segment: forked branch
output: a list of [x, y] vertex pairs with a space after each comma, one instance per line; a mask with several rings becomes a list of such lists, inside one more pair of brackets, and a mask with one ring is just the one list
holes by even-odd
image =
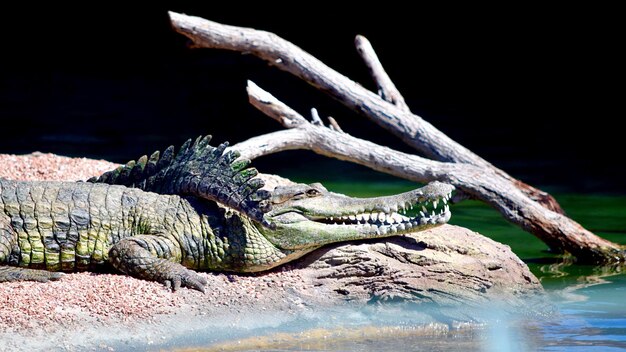
[[320, 154], [361, 164], [377, 170], [419, 182], [438, 180], [452, 184], [464, 192], [489, 204], [502, 213], [505, 218], [537, 236], [553, 249], [569, 252], [581, 261], [599, 263], [624, 261], [626, 257], [622, 247], [595, 235], [560, 213], [560, 207], [551, 196], [513, 178], [451, 139], [426, 121], [402, 107], [390, 103], [330, 68], [314, 57], [287, 41], [271, 33], [245, 28], [224, 25], [196, 17], [192, 17], [170, 12], [174, 29], [190, 38], [196, 47], [223, 49], [254, 54], [273, 65], [293, 74], [334, 97], [346, 105], [362, 113], [435, 161], [399, 152], [311, 123], [266, 92], [251, 83], [248, 88], [251, 103], [268, 115], [276, 119], [289, 130], [256, 137], [234, 146], [249, 158], [289, 149], [310, 149]]
[[378, 88], [378, 94], [385, 100], [397, 106], [405, 112], [411, 112], [403, 97], [389, 76], [384, 69], [380, 61], [369, 40], [363, 36], [357, 35], [355, 39], [355, 44], [357, 51], [363, 60], [369, 70], [372, 77]]
[[596, 236], [568, 217], [545, 208], [528, 198], [509, 181], [497, 176], [495, 172], [466, 164], [440, 162], [401, 152], [327, 128], [309, 123], [304, 117], [250, 81], [247, 88], [250, 103], [257, 108], [283, 125], [287, 130], [258, 136], [237, 144], [232, 148], [239, 150], [243, 156], [250, 159], [286, 150], [307, 149], [322, 155], [356, 163], [386, 173], [414, 181], [424, 183], [436, 180], [452, 184], [463, 192], [483, 201], [499, 211], [506, 219], [533, 234], [549, 246], [571, 253], [582, 262], [604, 263], [625, 261], [626, 255], [623, 248], [616, 244]]
[[518, 188], [532, 199], [552, 210], [563, 213], [557, 201], [549, 194], [517, 180], [453, 140], [419, 116], [411, 113], [406, 108], [389, 103], [352, 80], [329, 67], [319, 60], [293, 44], [270, 32], [221, 24], [201, 18], [170, 12], [171, 21], [175, 30], [191, 39], [195, 47], [231, 50], [254, 55], [266, 61], [271, 65], [290, 73], [319, 89], [351, 108], [361, 113], [428, 157], [435, 160], [470, 164], [495, 171], [498, 175], [513, 182], [514, 186]]

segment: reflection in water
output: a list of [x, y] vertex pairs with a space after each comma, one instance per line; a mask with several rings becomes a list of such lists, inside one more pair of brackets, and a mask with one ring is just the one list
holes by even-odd
[[[623, 303], [624, 291], [624, 276], [612, 274], [619, 282], [600, 277], [588, 278], [576, 288], [568, 288], [566, 292], [586, 299], [563, 300], [564, 294], [557, 290], [548, 293], [559, 310], [555, 313], [543, 315], [520, 311], [513, 312], [502, 309], [493, 301], [489, 306], [477, 307], [465, 313], [474, 317], [462, 323], [450, 317], [445, 308], [430, 306], [411, 306], [400, 304], [380, 304], [360, 309], [346, 307], [330, 311], [321, 312], [271, 328], [231, 328], [227, 339], [217, 330], [196, 335], [196, 339], [185, 338], [184, 343], [176, 342], [175, 346], [202, 346], [191, 348], [176, 349], [176, 351], [398, 351], [607, 351], [626, 349], [626, 308]], [[434, 322], [433, 318], [444, 322]]]
[[624, 303], [624, 296], [626, 292], [626, 279], [623, 274], [623, 265], [597, 266], [587, 266], [585, 275], [575, 275], [576, 271], [580, 270], [580, 266], [576, 266], [571, 260], [564, 260], [559, 263], [543, 266], [542, 273], [554, 275], [541, 278], [545, 281], [558, 277], [568, 279], [563, 283], [552, 282], [546, 287], [552, 299], [558, 306], [560, 313], [559, 317], [542, 326], [542, 331], [546, 342], [544, 350], [551, 351], [599, 351], [626, 350], [626, 307]]
[[546, 350], [555, 351], [569, 351], [573, 350], [588, 351], [606, 351], [619, 348], [626, 349], [626, 311], [623, 303], [624, 291], [607, 285], [601, 290], [582, 289], [579, 295], [587, 297], [583, 301], [559, 303], [561, 314], [559, 319], [555, 319], [551, 322], [542, 326], [542, 334], [544, 335]]
[[483, 305], [470, 307], [464, 305], [444, 306], [429, 304], [379, 303], [367, 306], [346, 306], [314, 311], [278, 325], [267, 326], [260, 322], [247, 321], [249, 327], [229, 327], [227, 332], [211, 327], [173, 342], [173, 346], [201, 346], [192, 348], [175, 349], [178, 351], [317, 351], [402, 351], [409, 350], [432, 351], [501, 351], [534, 350], [543, 345], [540, 330], [547, 318], [530, 309], [536, 305], [512, 312], [510, 302], [489, 302], [487, 306]]
[[337, 327], [332, 329], [324, 328], [318, 328], [296, 333], [277, 333], [264, 336], [258, 336], [220, 343], [203, 349], [184, 349], [176, 351], [238, 351], [247, 350], [316, 351], [361, 351], [365, 350], [386, 351], [398, 351], [398, 341], [402, 341], [407, 346], [418, 346], [422, 348], [427, 346], [434, 350], [444, 349], [453, 341], [454, 345], [465, 350], [478, 348], [480, 344], [471, 336], [475, 333], [470, 329], [462, 329], [450, 332], [444, 324], [434, 324], [429, 326], [409, 328], [395, 326], [387, 327], [379, 327], [371, 326], [356, 328]]
[[544, 275], [540, 277], [540, 281], [544, 282], [550, 279], [570, 277], [576, 281], [568, 280], [569, 283], [564, 288], [552, 288], [551, 293], [555, 298], [560, 297], [559, 301], [563, 303], [568, 302], [588, 301], [589, 297], [585, 294], [579, 291], [594, 286], [613, 283], [605, 278], [608, 278], [622, 274], [623, 264], [619, 264], [599, 266], [591, 266], [591, 273], [586, 275], [575, 276], [567, 269], [574, 268], [575, 259], [571, 257], [564, 257], [557, 260], [552, 264], [541, 266], [540, 270]]
[[575, 258], [566, 256], [562, 258], [557, 258], [554, 264], [544, 265], [539, 268], [540, 272], [547, 275], [540, 277], [543, 278], [547, 277], [556, 278], [562, 277], [570, 275], [563, 269], [565, 269], [575, 263]]

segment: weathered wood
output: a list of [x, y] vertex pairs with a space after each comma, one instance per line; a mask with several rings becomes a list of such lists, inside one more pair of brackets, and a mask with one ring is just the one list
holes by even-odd
[[329, 127], [334, 130], [338, 132], [343, 132], [343, 130], [342, 129], [334, 118], [330, 116], [326, 117], [329, 121]]
[[377, 86], [379, 96], [384, 100], [397, 106], [404, 111], [410, 112], [410, 108], [406, 103], [402, 95], [384, 69], [377, 55], [368, 39], [361, 35], [357, 35], [355, 38], [355, 46], [364, 63], [368, 69], [372, 78]]
[[562, 214], [562, 210], [551, 196], [515, 179], [454, 141], [420, 117], [384, 100], [331, 68], [296, 46], [272, 33], [253, 29], [224, 25], [203, 19], [170, 12], [170, 16], [174, 29], [193, 40], [195, 47], [224, 49], [252, 54], [267, 61], [272, 65], [291, 73], [365, 115], [429, 157], [440, 162], [401, 153], [343, 134], [333, 135], [334, 131], [318, 126], [313, 127], [294, 111], [283, 106], [275, 111], [277, 100], [267, 93], [259, 91], [260, 96], [250, 101], [261, 110], [278, 119], [285, 127], [301, 129], [306, 133], [277, 133], [256, 137], [238, 146], [244, 153], [252, 147], [257, 149], [246, 155], [251, 158], [267, 152], [299, 148], [311, 149], [318, 153], [362, 164], [378, 170], [420, 182], [439, 180], [451, 183], [468, 194], [486, 202], [501, 212], [505, 218], [537, 236], [553, 250], [563, 250], [577, 257], [579, 261], [600, 263], [626, 261], [624, 249], [619, 245], [600, 238]]
[[436, 180], [449, 183], [466, 193], [489, 204], [501, 213], [506, 219], [533, 234], [549, 246], [571, 253], [581, 262], [604, 263], [626, 261], [626, 253], [621, 246], [599, 237], [584, 228], [576, 222], [562, 214], [550, 210], [531, 200], [508, 180], [497, 176], [495, 171], [467, 164], [449, 163], [431, 160], [414, 155], [404, 153], [342, 133], [309, 123], [305, 118], [250, 81], [247, 88], [251, 104], [289, 129], [287, 130], [258, 136], [233, 146], [245, 157], [252, 159], [260, 156], [285, 150], [300, 149], [307, 149], [323, 155], [360, 164], [376, 170], [418, 182], [428, 182]]
[[192, 40], [195, 47], [222, 49], [255, 55], [280, 69], [288, 72], [300, 78], [351, 108], [363, 114], [430, 158], [441, 161], [472, 164], [482, 168], [494, 170], [499, 176], [513, 182], [513, 186], [519, 189], [526, 195], [549, 209], [563, 213], [557, 201], [549, 194], [517, 180], [453, 140], [419, 116], [412, 113], [403, 107], [388, 102], [333, 69], [295, 45], [270, 32], [221, 24], [201, 18], [170, 12], [171, 21], [174, 29]]

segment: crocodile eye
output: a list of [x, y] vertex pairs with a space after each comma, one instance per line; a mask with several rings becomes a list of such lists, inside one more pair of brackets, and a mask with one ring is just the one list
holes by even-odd
[[306, 191], [307, 196], [309, 197], [313, 197], [321, 195], [321, 192], [315, 189], [310, 189]]
[[292, 200], [296, 200], [300, 199], [305, 198], [305, 193], [303, 192], [300, 192], [293, 194], [291, 197]]

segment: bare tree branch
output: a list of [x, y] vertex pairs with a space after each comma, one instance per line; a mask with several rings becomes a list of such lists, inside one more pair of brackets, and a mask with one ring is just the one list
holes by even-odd
[[410, 112], [410, 108], [406, 103], [403, 97], [393, 82], [384, 69], [377, 55], [368, 39], [360, 34], [355, 37], [355, 45], [357, 50], [364, 62], [378, 88], [378, 94], [386, 101], [391, 103], [406, 112]]
[[309, 142], [310, 138], [306, 131], [298, 128], [283, 130], [253, 137], [245, 141], [238, 143], [228, 148], [234, 149], [240, 152], [242, 158], [248, 159], [252, 160], [259, 157], [283, 151], [302, 149], [312, 149]]
[[[292, 111], [278, 113], [286, 106], [265, 92], [258, 92], [261, 96], [250, 101], [261, 110], [291, 128], [306, 130], [306, 138], [289, 134], [290, 142], [271, 141], [260, 135], [247, 143], [252, 146], [251, 141], [262, 144], [266, 151], [306, 148], [322, 154], [367, 165], [378, 170], [414, 180], [424, 182], [435, 179], [451, 183], [469, 194], [490, 204], [501, 212], [504, 217], [540, 238], [553, 249], [566, 251], [576, 256], [580, 261], [595, 262], [607, 262], [624, 261], [624, 250], [618, 245], [595, 236], [575, 222], [559, 213], [560, 207], [550, 195], [518, 181], [454, 141], [420, 117], [387, 102], [329, 67], [291, 43], [271, 33], [252, 29], [224, 25], [203, 19], [169, 12], [174, 29], [192, 39], [196, 47], [224, 49], [253, 54], [279, 68], [293, 74], [337, 99], [349, 107], [361, 112], [428, 156], [440, 162], [417, 157], [413, 155], [393, 153], [370, 142], [360, 140], [343, 133], [340, 139], [330, 133], [337, 133], [326, 128], [311, 125], [300, 115]], [[373, 160], [384, 160], [375, 164]]]
[[561, 249], [574, 255], [581, 261], [600, 263], [625, 261], [626, 254], [621, 246], [601, 238], [595, 235], [564, 215], [548, 210], [527, 197], [507, 180], [497, 176], [493, 170], [485, 169], [472, 165], [434, 161], [414, 155], [403, 153], [389, 148], [320, 126], [313, 125], [295, 111], [250, 81], [247, 90], [251, 104], [286, 127], [291, 129], [255, 137], [232, 147], [246, 157], [251, 158], [286, 150], [299, 149], [307, 149], [323, 155], [360, 164], [376, 170], [418, 182], [425, 183], [436, 180], [449, 183], [466, 193], [489, 204], [501, 213], [506, 219], [530, 232], [550, 246]]
[[387, 102], [365, 88], [329, 67], [319, 60], [291, 43], [270, 32], [221, 24], [198, 17], [169, 12], [173, 28], [193, 41], [193, 47], [221, 49], [252, 54], [266, 61], [270, 64], [290, 73], [327, 93], [347, 106], [363, 114], [430, 158], [442, 161], [466, 163], [493, 170], [501, 176], [509, 180], [532, 199], [552, 210], [563, 213], [557, 201], [549, 194], [515, 179], [453, 140], [417, 115], [413, 114]]
[[316, 125], [324, 126], [323, 123], [322, 119], [320, 117], [318, 112], [316, 108], [311, 108], [311, 112], [312, 122], [315, 126]]
[[334, 130], [338, 132], [343, 132], [343, 131], [337, 122], [333, 117], [329, 116], [326, 118], [329, 120], [330, 126], [328, 127], [330, 127]]

